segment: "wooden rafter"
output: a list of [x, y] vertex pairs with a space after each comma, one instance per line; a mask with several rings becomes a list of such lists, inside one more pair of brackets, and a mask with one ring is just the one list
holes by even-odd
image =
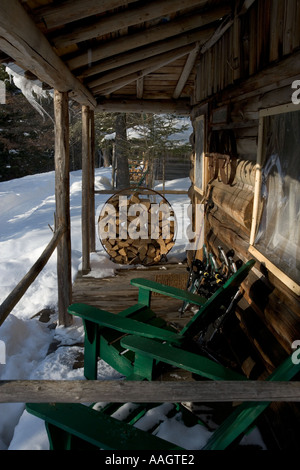
[[128, 51], [103, 60], [97, 65], [92, 65], [81, 72], [78, 77], [82, 79], [95, 75], [106, 72], [125, 65], [145, 59], [194, 43], [199, 42], [203, 44], [212, 36], [215, 30], [214, 28], [206, 28], [199, 31], [193, 31], [187, 34], [180, 35], [175, 38], [169, 39], [153, 44], [148, 45], [140, 48], [138, 50]]
[[41, 22], [45, 24], [47, 28], [51, 29], [94, 15], [103, 13], [107, 11], [127, 5], [136, 1], [136, 0], [66, 0], [56, 6], [51, 4], [36, 10], [34, 14], [34, 18], [37, 23]]
[[100, 19], [96, 18], [97, 19], [86, 26], [80, 25], [75, 28], [73, 28], [71, 32], [61, 33], [53, 37], [52, 39], [56, 47], [63, 47], [94, 38], [98, 36], [103, 36], [112, 32], [161, 17], [163, 17], [182, 9], [194, 6], [202, 6], [206, 4], [208, 0], [172, 0], [171, 2], [168, 0], [156, 0], [151, 2], [151, 9], [148, 3], [143, 4], [143, 5], [115, 13], [115, 14]]
[[33, 73], [43, 82], [62, 92], [71, 91], [71, 96], [78, 102], [87, 104], [92, 107], [96, 106], [96, 101], [90, 92], [86, 89], [84, 85], [72, 75], [66, 66], [53, 50], [45, 37], [37, 27], [20, 3], [16, 0], [1, 0], [0, 7], [0, 49], [16, 61], [17, 64], [25, 70], [29, 69]]
[[191, 46], [186, 46], [171, 53], [162, 54], [163, 57], [151, 60], [151, 65], [141, 70], [141, 69], [133, 73], [125, 75], [120, 78], [106, 83], [100, 86], [96, 86], [93, 90], [95, 93], [106, 95], [112, 93], [125, 85], [129, 84], [135, 81], [140, 78], [145, 76], [162, 67], [186, 55], [190, 52]]
[[124, 98], [116, 99], [108, 99], [101, 97], [95, 110], [101, 112], [128, 112], [139, 113], [143, 112], [160, 114], [161, 113], [171, 113], [181, 115], [189, 115], [191, 111], [190, 102], [188, 99], [167, 100], [162, 100], [128, 99]]
[[188, 57], [184, 67], [173, 94], [173, 98], [176, 99], [180, 96], [185, 85], [190, 75], [195, 64], [196, 59], [199, 52], [200, 46], [199, 42], [190, 53]]
[[164, 40], [197, 29], [203, 28], [216, 21], [231, 11], [229, 6], [226, 5], [201, 14], [197, 14], [183, 18], [178, 18], [168, 23], [150, 28], [144, 31], [127, 36], [125, 41], [122, 37], [106, 43], [104, 48], [103, 43], [95, 48], [89, 49], [67, 61], [68, 65], [71, 70], [85, 66], [91, 62], [99, 61], [109, 57], [115, 56], [135, 48], [144, 46], [155, 42]]
[[142, 60], [126, 66], [117, 68], [111, 72], [104, 75], [88, 83], [89, 88], [93, 89], [93, 88], [101, 86], [108, 83], [111, 84], [112, 81], [122, 78], [129, 75], [133, 73], [139, 72], [143, 70], [151, 69], [151, 71], [155, 66], [155, 70], [181, 57], [190, 53], [194, 49], [194, 45], [191, 44], [166, 53], [155, 56], [148, 59]]

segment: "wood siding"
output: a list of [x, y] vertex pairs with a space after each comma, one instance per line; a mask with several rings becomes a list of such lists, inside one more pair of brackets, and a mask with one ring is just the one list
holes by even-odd
[[[266, 108], [291, 103], [293, 80], [300, 80], [300, 1], [265, 0], [254, 3], [245, 14], [235, 19], [221, 38], [198, 59], [192, 116], [193, 123], [198, 116], [204, 115], [206, 123], [205, 150], [207, 154], [212, 150], [211, 138], [225, 131], [233, 133], [236, 144], [236, 172], [233, 182], [229, 185], [222, 182], [220, 175], [209, 183], [206, 189], [205, 241], [209, 250], [218, 255], [218, 244], [226, 250], [234, 249], [236, 259], [244, 261], [254, 257], [249, 252], [249, 246], [255, 179], [255, 167], [258, 149], [259, 111]], [[236, 311], [235, 321], [238, 328], [226, 331], [244, 372], [249, 377], [273, 370], [292, 350], [293, 341], [300, 339], [300, 298], [258, 261], [243, 286], [244, 295]], [[289, 429], [289, 435], [297, 436], [296, 426], [300, 416], [299, 406], [273, 404], [268, 417], [283, 448], [289, 448], [292, 440], [282, 428]], [[191, 191], [191, 198], [195, 203], [203, 200], [198, 191]], [[275, 416], [281, 416], [280, 426]], [[220, 148], [220, 152], [225, 154], [227, 149]]]

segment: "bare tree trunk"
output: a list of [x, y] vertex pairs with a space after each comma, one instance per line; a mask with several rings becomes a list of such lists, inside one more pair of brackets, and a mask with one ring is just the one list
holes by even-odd
[[108, 167], [112, 164], [112, 160], [111, 151], [110, 147], [104, 147], [102, 151], [103, 155], [103, 165], [104, 167]]
[[128, 163], [127, 148], [126, 123], [126, 114], [123, 113], [116, 116], [115, 126], [115, 130], [116, 134], [115, 141], [116, 145], [115, 150], [116, 154], [117, 170], [116, 185], [117, 189], [122, 189], [130, 186], [129, 167]]

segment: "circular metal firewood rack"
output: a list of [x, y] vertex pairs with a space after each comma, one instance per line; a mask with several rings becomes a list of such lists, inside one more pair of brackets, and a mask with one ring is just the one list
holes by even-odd
[[163, 195], [156, 191], [145, 187], [127, 188], [117, 192], [107, 200], [102, 209], [98, 221], [98, 233], [100, 241], [103, 247], [113, 261], [119, 264], [141, 264], [146, 266], [157, 264], [166, 256], [175, 244], [176, 234], [176, 217], [171, 205]]

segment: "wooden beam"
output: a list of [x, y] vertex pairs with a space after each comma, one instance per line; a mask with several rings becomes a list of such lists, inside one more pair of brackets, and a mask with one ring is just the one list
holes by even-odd
[[45, 24], [48, 30], [54, 28], [94, 15], [105, 13], [106, 11], [125, 6], [136, 1], [137, 0], [83, 0], [66, 0], [57, 6], [52, 3], [44, 7], [42, 7], [34, 11], [34, 19], [36, 23], [41, 22]]
[[90, 198], [90, 181], [91, 163], [90, 165], [91, 158], [90, 135], [90, 112], [89, 107], [83, 105], [82, 110], [82, 270], [83, 274], [87, 274], [90, 270]]
[[130, 8], [128, 9], [100, 19], [100, 22], [98, 19], [87, 26], [81, 25], [76, 28], [72, 28], [72, 31], [67, 33], [57, 35], [52, 38], [54, 43], [57, 48], [64, 47], [81, 42], [86, 41], [99, 36], [103, 36], [119, 30], [161, 17], [166, 16], [179, 10], [197, 5], [202, 6], [206, 4], [208, 0], [172, 0], [171, 2], [168, 0], [153, 0], [150, 4], [147, 3], [139, 7]]
[[69, 60], [68, 65], [71, 70], [81, 67], [87, 64], [102, 60], [106, 58], [120, 54], [131, 49], [135, 49], [137, 46], [141, 47], [157, 41], [161, 41], [171, 37], [185, 33], [186, 35], [190, 30], [203, 28], [218, 20], [231, 11], [230, 6], [226, 5], [201, 14], [197, 14], [183, 18], [178, 18], [166, 24], [156, 26], [140, 32], [108, 42], [103, 46], [102, 44], [92, 49], [86, 51]]
[[[261, 95], [280, 86], [281, 87], [290, 84], [299, 77], [300, 63], [300, 51], [298, 51], [279, 62], [275, 63], [252, 77], [240, 82], [239, 86], [222, 92], [222, 102], [229, 102], [234, 99], [237, 100], [244, 100], [249, 99], [258, 94], [258, 90]], [[277, 77], [275, 82], [273, 77]]]
[[144, 113], [142, 112], [160, 114], [171, 113], [179, 115], [189, 115], [191, 111], [190, 101], [185, 99], [171, 100], [140, 100], [123, 98], [117, 99], [106, 99], [101, 97], [95, 110], [101, 112], [123, 112]]
[[201, 54], [203, 54], [219, 41], [219, 40], [232, 25], [235, 22], [229, 17], [230, 18], [227, 17], [222, 23], [215, 31], [211, 38], [204, 45], [201, 50]]
[[142, 77], [137, 80], [136, 85], [137, 90], [136, 95], [138, 99], [142, 99], [143, 95], [144, 87], [144, 77]]
[[[184, 194], [188, 195], [188, 191], [186, 190], [169, 190], [159, 189], [159, 193], [162, 194]], [[95, 190], [95, 194], [115, 194], [116, 191], [112, 189], [108, 190]], [[143, 194], [152, 194], [150, 189], [147, 193], [147, 190], [143, 189]], [[124, 194], [131, 194], [133, 190], [129, 189], [128, 192], [123, 190], [124, 192]]]
[[96, 252], [96, 241], [95, 236], [96, 238], [95, 219], [95, 187], [94, 183], [95, 179], [95, 127], [94, 110], [90, 110], [90, 167], [91, 171], [90, 184], [90, 195], [89, 193], [90, 202], [90, 252]]
[[160, 59], [157, 58], [154, 62], [154, 65], [116, 80], [111, 81], [111, 82], [95, 88], [93, 90], [95, 94], [99, 94], [106, 95], [110, 94], [118, 90], [124, 86], [130, 84], [138, 79], [146, 76], [166, 65], [184, 56], [188, 53], [187, 48], [190, 49], [190, 46], [186, 46], [175, 52], [171, 53], [167, 53], [169, 58], [165, 57]]
[[245, 0], [239, 13], [239, 15], [244, 15], [254, 3], [257, 0]]
[[69, 127], [68, 96], [66, 92], [60, 92], [55, 89], [54, 94], [55, 139], [55, 190], [56, 212], [56, 225], [65, 227], [65, 231], [57, 248], [57, 271], [58, 293], [58, 306], [59, 322], [61, 325], [68, 326], [72, 324], [73, 320], [72, 316], [67, 313], [67, 309], [72, 300], [71, 260], [70, 214], [69, 173]]
[[109, 84], [110, 87], [120, 79], [127, 81], [124, 77], [127, 77], [136, 74], [134, 79], [126, 83], [136, 80], [139, 76], [143, 76], [176, 60], [190, 53], [194, 46], [195, 45], [191, 44], [172, 51], [161, 54], [132, 64], [127, 66], [121, 67], [115, 70], [89, 82], [88, 85], [91, 90], [96, 89], [97, 91]]
[[0, 49], [16, 61], [17, 64], [25, 70], [29, 70], [43, 82], [62, 92], [70, 91], [69, 96], [75, 100], [82, 104], [87, 104], [93, 108], [97, 103], [92, 95], [79, 80], [75, 78], [67, 67], [56, 54], [45, 37], [37, 27], [20, 3], [16, 0], [1, 0], [0, 5]]
[[188, 57], [177, 84], [173, 94], [173, 98], [175, 99], [179, 98], [186, 83], [191, 73], [196, 61], [199, 52], [200, 46], [198, 43], [195, 48], [191, 51]]
[[215, 28], [206, 28], [203, 30], [177, 36], [175, 38], [169, 39], [140, 48], [131, 52], [127, 52], [119, 54], [107, 59], [102, 60], [99, 64], [91, 66], [80, 72], [78, 76], [79, 79], [84, 79], [91, 76], [113, 70], [114, 69], [120, 67], [152, 57], [197, 42], [203, 44], [211, 37], [215, 30]]
[[300, 402], [300, 382], [294, 381], [287, 382], [265, 381], [155, 381], [125, 381], [115, 380], [111, 381], [95, 380], [8, 380], [0, 382], [0, 403], [24, 403], [28, 402], [35, 403], [78, 403], [101, 402], [113, 402], [117, 403], [130, 402], [142, 403], [147, 402], [159, 403], [164, 402], [237, 402], [243, 401], [260, 402]]

